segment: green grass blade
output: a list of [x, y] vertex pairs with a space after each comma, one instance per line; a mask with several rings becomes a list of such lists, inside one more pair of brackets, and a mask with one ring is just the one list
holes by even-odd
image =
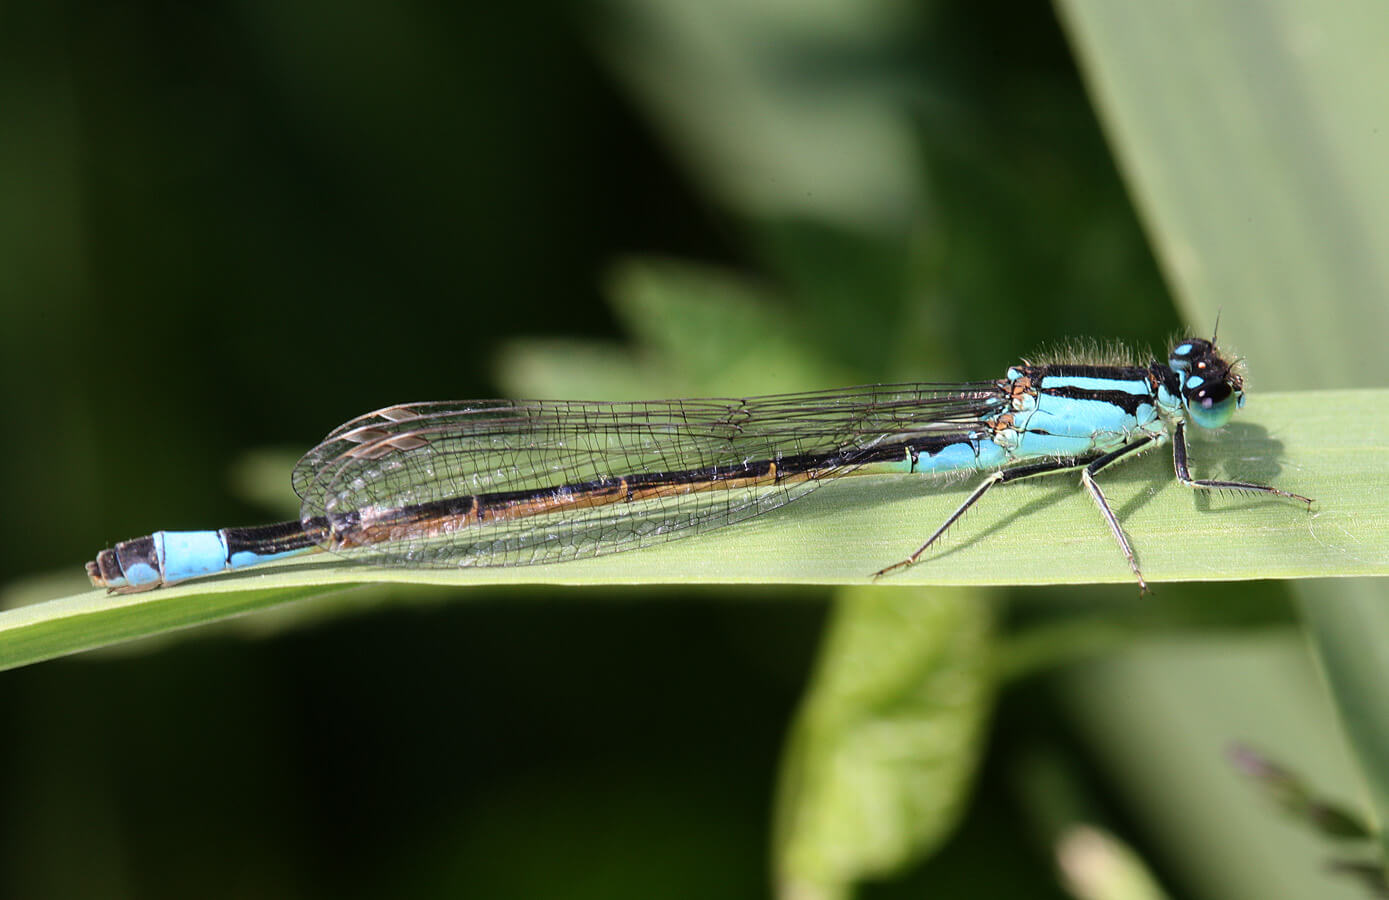
[[[264, 610], [324, 593], [332, 588], [314, 584], [269, 586], [253, 589], [211, 583], [196, 587], [175, 588], [127, 596], [109, 595], [102, 591], [93, 591], [4, 610], [0, 615], [0, 671], [43, 660], [141, 638], [151, 637], [253, 611]], [[265, 580], [271, 584], [278, 580], [273, 576]]]
[[[109, 596], [97, 590], [0, 612], [0, 666], [5, 668], [272, 606], [297, 596], [352, 583], [381, 581], [462, 586], [535, 583], [572, 585], [744, 583], [863, 584], [872, 572], [912, 551], [964, 497], [968, 481], [935, 490], [925, 481], [897, 475], [838, 479], [793, 505], [736, 526], [645, 550], [556, 565], [497, 569], [411, 571], [348, 566], [327, 557], [301, 559], [142, 594]], [[1126, 524], [1149, 581], [1234, 580], [1389, 574], [1389, 472], [1382, 463], [1389, 448], [1389, 390], [1256, 395], [1247, 414], [1222, 432], [1192, 445], [1197, 474], [1268, 481], [1317, 499], [1316, 511], [1262, 498], [1193, 496], [1172, 479], [1170, 457], [1162, 450], [1113, 471], [1105, 483], [1111, 502]], [[1069, 475], [1000, 487], [953, 529], [940, 553], [889, 580], [892, 585], [1016, 585], [1132, 582], [1126, 566], [1092, 505]]]

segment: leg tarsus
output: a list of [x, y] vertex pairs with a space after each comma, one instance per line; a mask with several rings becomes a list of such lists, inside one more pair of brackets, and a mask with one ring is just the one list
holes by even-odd
[[1271, 495], [1304, 503], [1310, 508], [1315, 501], [1308, 497], [1269, 486], [1245, 482], [1199, 479], [1194, 479], [1190, 476], [1184, 422], [1178, 422], [1173, 435], [1173, 454], [1174, 466], [1179, 483], [1189, 488], [1209, 491], [1224, 490]]

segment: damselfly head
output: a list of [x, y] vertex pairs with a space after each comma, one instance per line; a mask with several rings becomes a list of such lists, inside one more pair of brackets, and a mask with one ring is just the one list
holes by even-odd
[[1187, 338], [1176, 343], [1169, 355], [1168, 365], [1179, 378], [1179, 390], [1183, 405], [1192, 421], [1202, 428], [1218, 428], [1223, 426], [1244, 403], [1243, 382], [1235, 364], [1225, 360], [1212, 341], [1198, 338]]

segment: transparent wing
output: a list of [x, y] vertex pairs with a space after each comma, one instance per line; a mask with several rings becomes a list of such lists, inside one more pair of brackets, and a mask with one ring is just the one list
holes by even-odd
[[[442, 531], [399, 529], [388, 539], [349, 549], [332, 539], [324, 547], [366, 562], [422, 567], [523, 565], [572, 559], [644, 546], [746, 519], [801, 497], [826, 479], [854, 470], [883, 441], [965, 432], [1005, 402], [996, 382], [944, 385], [889, 385], [739, 399], [700, 399], [626, 403], [500, 400], [404, 404], [369, 413], [337, 428], [295, 466], [294, 483], [306, 528], [315, 520], [326, 521], [329, 534], [341, 536], [366, 515], [467, 497], [574, 497], [617, 479], [685, 472], [686, 484], [607, 502], [535, 504], [536, 512], [514, 517], [489, 517]], [[697, 474], [704, 470], [756, 472], [758, 462], [824, 457], [810, 477], [773, 480], [731, 477], [703, 480]]]

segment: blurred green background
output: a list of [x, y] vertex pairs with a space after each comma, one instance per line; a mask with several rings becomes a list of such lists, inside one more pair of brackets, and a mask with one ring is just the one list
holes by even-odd
[[[705, 370], [662, 373], [690, 390], [766, 392], [858, 380], [990, 377], [1038, 346], [1085, 334], [1157, 348], [1180, 326], [1053, 10], [1034, 3], [561, 2], [514, 4], [202, 2], [9, 4], [0, 18], [0, 371], [9, 413], [0, 452], [0, 583], [56, 572], [52, 594], [79, 586], [81, 563], [110, 542], [158, 529], [248, 524], [286, 515], [241, 473], [269, 447], [285, 504], [289, 462], [341, 420], [392, 401], [497, 395], [526, 386], [534, 338], [611, 341], [615, 373], [633, 329], [614, 267], [629, 259], [676, 258], [745, 279], [777, 309], [778, 334], [821, 368], [790, 385], [751, 364], [732, 387]], [[767, 895], [773, 794], [784, 739], [811, 668], [830, 593], [810, 590], [374, 590], [303, 616], [268, 616], [5, 673], [0, 697], [0, 896], [25, 897], [205, 896], [754, 897]], [[1069, 668], [1018, 673], [1001, 695], [963, 825], [933, 858], [865, 891], [864, 896], [1064, 897], [1050, 853], [1059, 820], [1102, 821], [1132, 842], [1176, 896], [1238, 896], [1236, 869], [1264, 867], [1258, 858], [1192, 861], [1169, 843], [1196, 807], [1156, 817], [1115, 770], [1116, 759], [1178, 760], [1161, 778], [1183, 778], [1181, 749], [1161, 741], [1197, 733], [1180, 715], [1120, 724], [1092, 712], [1106, 689], [1119, 709], [1155, 709], [1144, 685]], [[1281, 585], [1164, 586], [1156, 610], [1137, 606], [1128, 587], [1015, 592], [999, 627], [1006, 636], [1075, 623], [1097, 647], [1149, 624], [1161, 635], [1197, 632], [1218, 659], [1254, 659], [1234, 676], [1178, 654], [1186, 691], [1228, 687], [1236, 705], [1288, 719], [1286, 688], [1313, 685]], [[1317, 726], [1303, 740], [1332, 746], [1311, 773], [1341, 788], [1346, 770], [1323, 700], [1311, 690], [1296, 701]], [[1215, 757], [1234, 724], [1207, 720], [1198, 756]], [[1322, 879], [1315, 846], [1304, 867]]]

